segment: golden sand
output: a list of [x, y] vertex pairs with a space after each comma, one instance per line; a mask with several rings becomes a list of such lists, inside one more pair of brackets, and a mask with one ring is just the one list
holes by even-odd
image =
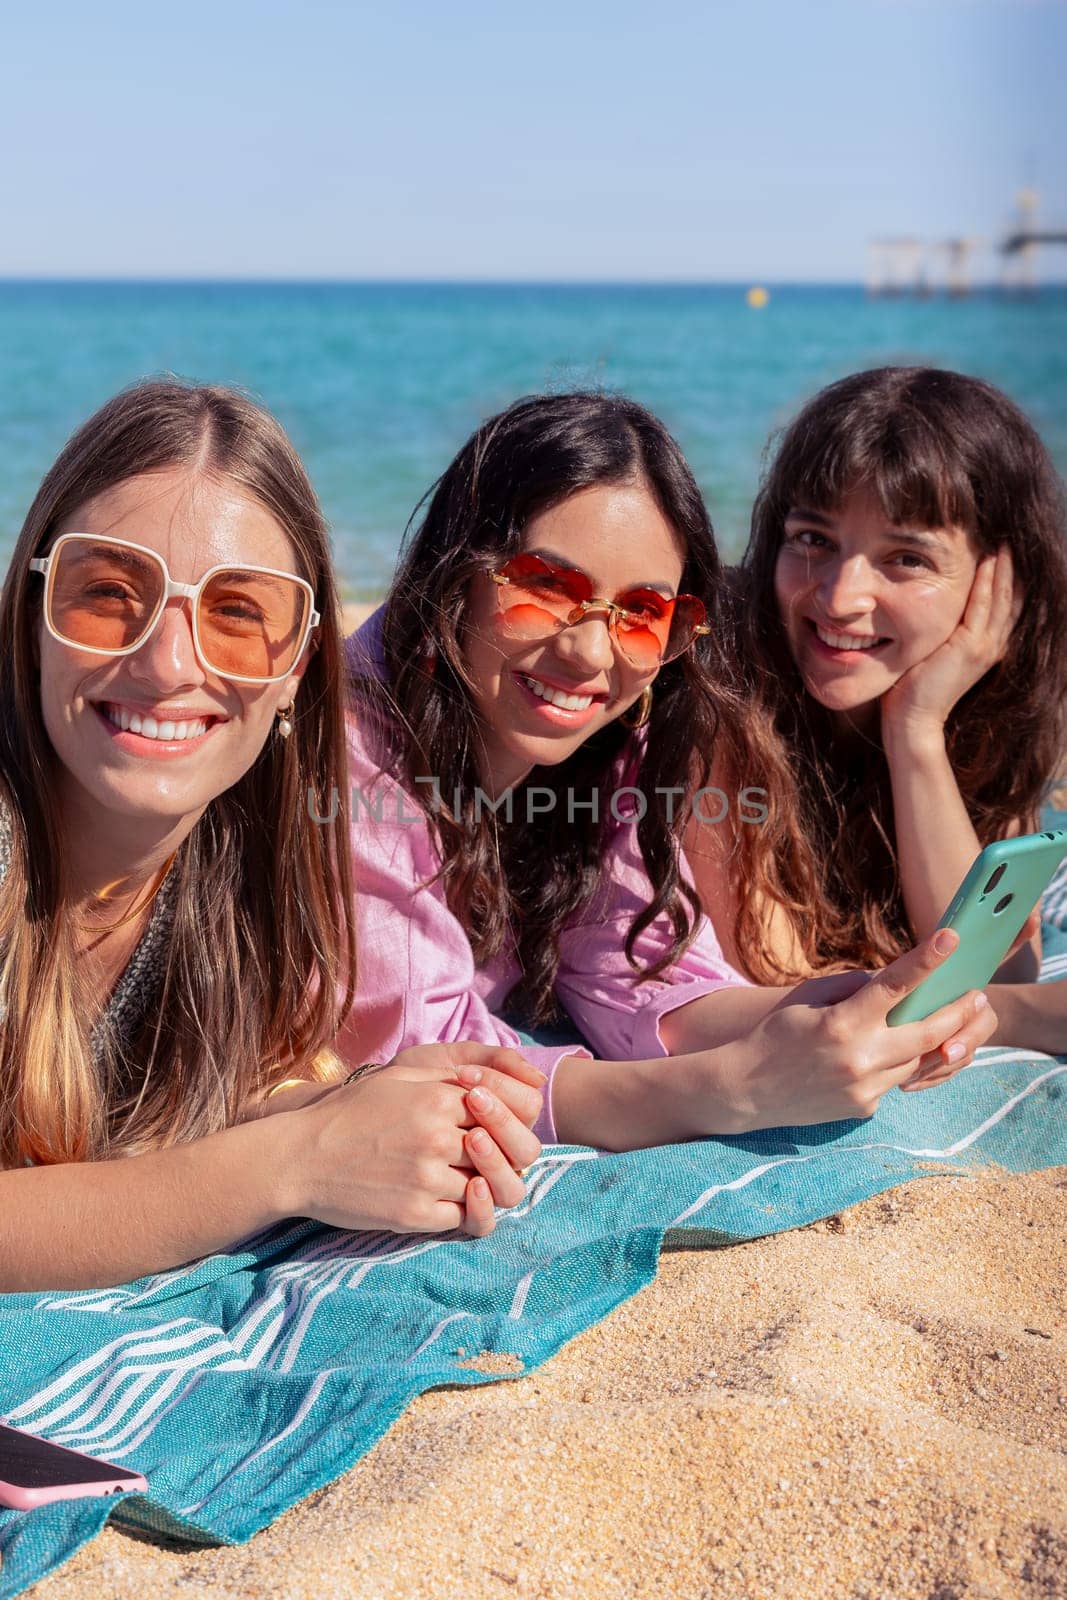
[[110, 1529], [34, 1591], [34, 1600], [137, 1600], [205, 1594], [290, 1600], [495, 1600], [499, 1597], [671, 1600], [999, 1600], [1067, 1595], [1067, 1324], [1064, 1303], [1067, 1168], [1030, 1175], [931, 1176], [805, 1229], [726, 1249], [667, 1251], [653, 1284], [530, 1376], [424, 1395], [354, 1470], [293, 1509], [245, 1547], [192, 1551], [162, 1549]]
[[342, 622], [343, 632], [346, 637], [360, 626], [372, 613], [376, 608], [376, 603], [351, 602], [345, 604], [342, 608]]

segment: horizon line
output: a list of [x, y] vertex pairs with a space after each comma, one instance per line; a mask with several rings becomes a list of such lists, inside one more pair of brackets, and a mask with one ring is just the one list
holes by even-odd
[[[524, 278], [518, 277], [342, 276], [202, 274], [8, 273], [0, 271], [0, 286], [66, 285], [137, 286], [331, 287], [512, 288], [716, 288], [746, 290], [757, 286], [769, 289], [848, 288], [870, 292], [863, 278], [683, 277], [554, 277]], [[908, 288], [879, 292], [875, 298], [900, 299], [944, 296], [949, 292], [947, 284], [931, 283], [922, 291]], [[976, 280], [968, 287], [970, 293], [992, 290], [1019, 293], [1017, 287], [986, 278]], [[1067, 277], [1040, 280], [1034, 288], [1067, 288]]]
[[535, 287], [609, 286], [628, 287], [661, 286], [696, 287], [715, 286], [747, 288], [754, 286], [784, 287], [812, 285], [863, 286], [862, 280], [853, 278], [801, 279], [779, 278], [622, 277], [596, 276], [567, 277], [449, 276], [381, 275], [276, 274], [196, 273], [173, 274], [153, 273], [11, 273], [0, 271], [0, 283], [158, 283], [165, 284], [202, 283], [396, 286], [405, 285], [424, 287], [478, 286]]

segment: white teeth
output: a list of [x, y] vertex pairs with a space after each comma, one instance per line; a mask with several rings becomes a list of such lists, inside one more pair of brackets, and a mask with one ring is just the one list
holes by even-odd
[[533, 692], [546, 701], [562, 709], [575, 711], [587, 709], [593, 702], [593, 696], [582, 696], [565, 693], [552, 688], [530, 677], [523, 675], [522, 681]]
[[110, 705], [104, 707], [105, 714], [110, 722], [124, 731], [131, 731], [144, 737], [165, 742], [176, 742], [200, 737], [207, 732], [207, 723], [203, 720], [175, 722], [171, 720], [158, 721], [150, 716], [143, 717], [137, 712], [132, 713], [124, 708]]
[[847, 650], [859, 650], [870, 649], [881, 641], [876, 636], [854, 636], [832, 633], [816, 626], [816, 632], [819, 639], [831, 648]]

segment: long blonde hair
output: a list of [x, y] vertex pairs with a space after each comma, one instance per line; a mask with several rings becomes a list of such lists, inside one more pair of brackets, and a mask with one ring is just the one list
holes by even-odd
[[[355, 958], [347, 827], [342, 648], [335, 583], [325, 522], [301, 462], [280, 426], [268, 413], [237, 392], [168, 379], [139, 383], [106, 403], [68, 442], [34, 498], [11, 560], [0, 608], [0, 792], [11, 832], [11, 860], [0, 894], [0, 1165], [101, 1159], [197, 1138], [232, 1124], [247, 1098], [293, 1072], [316, 1075], [316, 1056], [335, 1036], [354, 995]], [[133, 476], [187, 464], [242, 487], [273, 516], [292, 542], [300, 571], [313, 587], [322, 618], [302, 684], [291, 738], [269, 738], [248, 773], [211, 803], [182, 845], [172, 870], [174, 911], [159, 996], [130, 1040], [93, 1051], [68, 905], [62, 824], [56, 797], [59, 762], [44, 728], [35, 647], [42, 595], [28, 567], [84, 502]], [[314, 820], [308, 797], [336, 792], [341, 799], [329, 824]]]

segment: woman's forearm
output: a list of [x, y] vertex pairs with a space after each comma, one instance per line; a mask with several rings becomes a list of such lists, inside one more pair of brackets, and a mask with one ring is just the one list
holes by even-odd
[[[923, 738], [915, 732], [907, 743], [901, 735], [886, 734], [886, 750], [891, 772], [896, 841], [901, 887], [909, 922], [917, 940], [933, 932], [982, 847], [967, 812], [945, 749], [943, 731], [934, 729]], [[1025, 986], [1036, 978], [1042, 958], [1039, 927], [1003, 962], [996, 975], [1002, 984]], [[1009, 834], [1017, 833], [1025, 823], [1008, 828]]]
[[1051, 1054], [1067, 1054], [1067, 979], [1047, 983], [991, 984], [987, 992], [998, 1019], [998, 1027], [990, 1043]]
[[253, 1095], [243, 1106], [239, 1120], [245, 1123], [287, 1112], [301, 1109], [316, 1102], [339, 1086], [343, 1078], [328, 1082], [305, 1080], [288, 1080], [270, 1093]]
[[620, 1151], [688, 1140], [695, 1137], [741, 1133], [751, 1126], [738, 1093], [739, 1068], [750, 1056], [749, 1037], [761, 1022], [783, 1006], [796, 986], [729, 985], [672, 1009], [658, 1019], [659, 1034], [669, 1054], [665, 1057], [621, 1062], [568, 1057], [556, 1067], [552, 1085], [552, 1107], [557, 1136], [563, 1141]]
[[290, 1214], [284, 1186], [286, 1163], [280, 1159], [274, 1117], [166, 1149], [125, 1159], [0, 1171], [0, 1293], [106, 1287], [175, 1267], [225, 1247]]
[[670, 1055], [675, 1056], [726, 1045], [745, 1034], [780, 1004], [796, 986], [791, 984], [779, 986], [729, 985], [676, 1007], [659, 1018], [659, 1034]]
[[566, 1057], [556, 1068], [552, 1083], [552, 1110], [558, 1137], [561, 1142], [591, 1145], [605, 1150], [624, 1151], [683, 1141], [704, 1135], [742, 1132], [742, 1126], [727, 1089], [728, 1074], [723, 1071], [721, 1093], [717, 1083], [713, 1051], [635, 1061], [592, 1060], [581, 1057]]
[[885, 746], [890, 768], [896, 844], [902, 894], [913, 934], [918, 941], [933, 932], [981, 846], [962, 798], [946, 751], [943, 730], [932, 730], [924, 739], [915, 734], [909, 739], [886, 732]]
[[[729, 1041], [653, 1060], [610, 1062], [567, 1057], [557, 1066], [552, 1085], [554, 1119], [560, 1139], [619, 1151], [707, 1136], [733, 1135], [761, 1128], [811, 1124], [872, 1115], [882, 1095], [935, 1064], [958, 1071], [993, 1034], [997, 1018], [983, 995], [968, 994], [938, 1009], [928, 1020], [894, 1027], [887, 1021], [892, 1008], [952, 953], [953, 938], [935, 942], [932, 938], [874, 974], [856, 971], [825, 975], [788, 990], [720, 990], [680, 1008], [682, 1026], [696, 1027], [700, 1014], [721, 1007], [719, 1026], [736, 1030]], [[1057, 999], [1060, 1016], [1066, 1010], [1062, 993]]]

